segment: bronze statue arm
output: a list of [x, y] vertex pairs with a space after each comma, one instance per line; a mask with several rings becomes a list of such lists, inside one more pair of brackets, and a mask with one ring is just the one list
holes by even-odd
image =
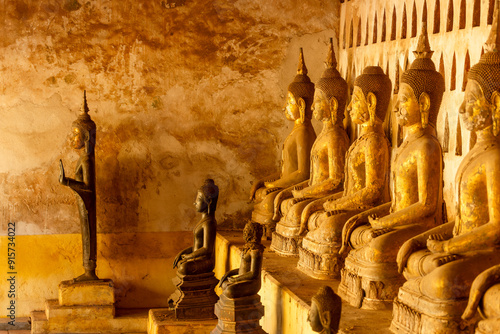
[[293, 191], [303, 189], [308, 184], [309, 180], [307, 180], [287, 188], [279, 192], [277, 196], [275, 197], [274, 202], [274, 211], [273, 220], [278, 220], [281, 214], [280, 211], [281, 203], [286, 199], [293, 197], [292, 193]]
[[418, 156], [417, 160], [418, 186], [418, 202], [412, 204], [407, 207], [375, 220], [371, 223], [373, 228], [381, 229], [382, 228], [390, 228], [395, 226], [408, 225], [419, 223], [424, 219], [434, 214], [442, 203], [438, 203], [440, 188], [442, 185], [442, 181], [440, 177], [441, 168], [441, 150], [431, 143], [426, 143], [424, 149], [422, 149], [423, 154]]
[[190, 253], [185, 255], [182, 259], [193, 259], [199, 257], [209, 257], [211, 252], [214, 248], [216, 233], [214, 226], [211, 226], [210, 222], [206, 221], [203, 225], [203, 246]]
[[219, 282], [219, 283], [220, 288], [225, 280], [226, 281], [228, 277], [230, 277], [234, 276], [238, 274], [239, 270], [238, 268], [234, 269], [233, 269], [225, 273], [222, 278], [221, 278]]
[[230, 281], [231, 283], [245, 281], [251, 281], [256, 279], [259, 278], [260, 273], [262, 265], [262, 255], [260, 251], [255, 249], [250, 251], [251, 259], [251, 261], [250, 270], [245, 273], [239, 275], [233, 276], [232, 276]]
[[368, 217], [375, 215], [376, 216], [382, 216], [387, 215], [390, 211], [391, 206], [391, 202], [388, 202], [381, 205], [371, 209], [365, 211], [352, 217], [344, 224], [342, 232], [342, 244], [341, 248], [339, 252], [341, 254], [347, 250], [352, 232], [358, 227], [367, 223], [368, 223]]
[[491, 287], [496, 284], [500, 283], [500, 265], [496, 265], [491, 268], [484, 271], [475, 278], [472, 284], [470, 292], [468, 304], [465, 311], [462, 315], [462, 319], [466, 320], [470, 319], [474, 316], [478, 306], [485, 292]]
[[258, 180], [253, 184], [250, 193], [250, 201], [253, 201], [255, 198], [255, 194], [258, 189], [264, 186], [266, 182], [272, 182], [280, 178], [280, 172], [278, 172]]
[[176, 268], [182, 257], [182, 255], [191, 253], [193, 248], [194, 247], [189, 247], [183, 250], [178, 254], [174, 260], [173, 264], [173, 268]]

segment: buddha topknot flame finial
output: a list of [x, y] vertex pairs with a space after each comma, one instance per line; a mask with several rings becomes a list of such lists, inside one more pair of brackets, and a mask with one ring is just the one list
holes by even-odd
[[329, 47], [327, 58], [325, 63], [326, 67], [327, 68], [331, 68], [336, 69], [337, 65], [333, 44], [333, 38], [330, 38], [330, 49]]
[[297, 74], [302, 75], [307, 75], [308, 73], [307, 67], [306, 67], [304, 59], [303, 50], [304, 49], [300, 48], [299, 62], [297, 72]]
[[86, 90], [84, 90], [83, 101], [80, 114], [88, 114], [89, 110], [86, 98]]
[[499, 52], [500, 44], [500, 33], [499, 29], [500, 13], [499, 8], [500, 4], [500, 0], [497, 0], [495, 3], [493, 18], [492, 26], [491, 29], [490, 34], [485, 44], [485, 52]]
[[421, 33], [418, 40], [417, 47], [415, 51], [413, 51], [416, 58], [431, 58], [434, 51], [431, 50], [429, 41], [428, 36], [427, 28], [427, 24], [426, 20], [422, 20], [422, 28]]

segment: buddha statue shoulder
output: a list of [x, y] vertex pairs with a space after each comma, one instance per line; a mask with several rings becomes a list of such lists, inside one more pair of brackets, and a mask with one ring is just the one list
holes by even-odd
[[211, 272], [215, 264], [215, 245], [217, 225], [215, 217], [216, 206], [218, 200], [219, 190], [212, 179], [206, 179], [204, 183], [197, 192], [197, 196], [194, 203], [197, 212], [201, 213], [201, 220], [198, 222], [193, 231], [193, 246], [187, 248], [180, 252], [174, 260], [173, 267], [178, 267], [178, 273], [182, 275], [196, 275]]
[[249, 222], [244, 226], [243, 235], [245, 244], [241, 252], [241, 260], [239, 268], [228, 271], [220, 280], [220, 286], [222, 287], [224, 296], [231, 298], [238, 298], [250, 296], [257, 294], [261, 287], [261, 274], [263, 254], [265, 247], [262, 245], [261, 240], [263, 233], [263, 228], [260, 224], [253, 222]]
[[408, 239], [426, 230], [442, 223], [442, 152], [440, 144], [436, 137], [435, 126], [444, 91], [444, 80], [441, 74], [435, 70], [435, 66], [431, 59], [432, 52], [428, 40], [426, 23], [422, 22], [422, 30], [415, 53], [416, 58], [408, 70], [403, 73], [396, 108], [396, 116], [399, 124], [406, 128], [406, 135], [402, 144], [396, 151], [391, 165], [392, 181], [392, 201], [361, 213], [351, 218], [343, 228], [343, 253], [351, 249], [346, 258], [339, 289], [339, 294], [349, 300], [353, 306], [371, 309], [385, 308], [390, 305], [404, 279], [398, 272], [396, 262], [397, 250]]
[[255, 182], [251, 190], [250, 199], [256, 202], [252, 215], [252, 220], [266, 226], [266, 232], [269, 236], [274, 227], [273, 219], [274, 207], [274, 200], [279, 191], [286, 188], [308, 179], [310, 172], [310, 152], [316, 137], [314, 129], [311, 122], [311, 104], [313, 100], [314, 92], [314, 86], [307, 74], [307, 69], [305, 65], [302, 49], [301, 49], [297, 74], [294, 80], [288, 87], [286, 102], [283, 112], [288, 120], [294, 122], [292, 130], [286, 139], [283, 145], [281, 167], [281, 171], [272, 175], [261, 179]]
[[310, 161], [310, 178], [298, 184], [280, 191], [274, 201], [274, 220], [278, 220], [277, 229], [273, 236], [271, 248], [280, 254], [285, 255], [297, 253], [296, 244], [296, 240], [290, 240], [299, 237], [300, 220], [303, 210], [314, 207], [321, 208], [324, 201], [328, 196], [343, 189], [345, 155], [349, 145], [349, 139], [343, 127], [344, 112], [347, 93], [347, 84], [336, 69], [336, 63], [332, 39], [330, 45], [326, 63], [327, 67], [316, 84], [312, 109], [314, 117], [324, 125], [321, 132], [316, 139], [311, 150]]
[[[478, 134], [476, 144], [463, 159], [458, 169], [455, 180], [455, 201], [456, 213], [454, 221], [431, 229], [412, 238], [405, 242], [399, 251], [397, 259], [399, 268], [408, 281], [400, 288], [394, 308], [392, 327], [398, 331], [408, 323], [402, 310], [410, 308], [424, 320], [420, 325], [424, 328], [438, 332], [446, 328], [447, 333], [459, 333], [467, 328], [472, 329], [474, 322], [462, 320], [461, 316], [466, 307], [472, 282], [481, 272], [500, 263], [500, 199], [498, 195], [500, 190], [500, 149], [497, 138], [500, 121], [500, 40], [498, 28], [499, 14], [497, 1], [491, 33], [480, 61], [469, 70], [464, 100], [459, 110], [462, 122], [465, 128]], [[417, 299], [424, 299], [426, 303], [418, 303]]]
[[96, 221], [96, 194], [95, 161], [96, 125], [90, 117], [86, 97], [86, 92], [84, 91], [82, 108], [77, 120], [72, 123], [72, 133], [70, 137], [70, 144], [75, 150], [80, 151], [80, 157], [77, 164], [74, 178], [70, 178], [66, 176], [62, 161], [60, 161], [60, 173], [59, 182], [63, 185], [67, 186], [73, 190], [76, 195], [80, 221], [82, 238], [82, 246], [84, 274], [74, 279], [75, 282], [79, 281], [98, 280], [96, 273], [97, 248]]
[[323, 334], [335, 334], [338, 332], [341, 315], [342, 305], [342, 301], [338, 295], [336, 295], [332, 288], [328, 286], [321, 286], [316, 294], [311, 299], [311, 305], [307, 320], [310, 324], [313, 331]]
[[329, 197], [323, 204], [321, 209], [311, 214], [307, 212], [301, 216], [301, 224], [299, 233], [307, 232], [299, 249], [299, 257], [298, 268], [311, 276], [321, 279], [338, 278], [341, 264], [338, 254], [341, 244], [341, 234], [343, 226], [349, 218], [364, 210], [381, 204], [389, 200], [388, 176], [390, 156], [390, 146], [383, 130], [382, 123], [389, 105], [391, 93], [391, 83], [380, 67], [369, 66], [363, 70], [362, 74], [355, 79], [352, 99], [347, 108], [353, 121], [361, 127], [360, 136], [350, 147], [346, 156], [344, 190]]

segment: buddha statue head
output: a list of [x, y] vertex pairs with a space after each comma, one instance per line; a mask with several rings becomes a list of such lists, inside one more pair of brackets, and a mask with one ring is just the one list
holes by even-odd
[[318, 291], [311, 299], [311, 308], [308, 317], [311, 327], [314, 332], [321, 332], [327, 334], [334, 334], [338, 332], [341, 313], [341, 300], [339, 296], [335, 294], [331, 287], [327, 286], [321, 286]]
[[325, 63], [326, 67], [321, 77], [317, 82], [315, 86], [314, 98], [312, 108], [315, 118], [320, 121], [327, 119], [331, 119], [333, 124], [337, 124], [341, 126], [343, 123], [345, 106], [347, 95], [347, 84], [336, 68], [337, 64], [333, 46], [333, 39], [330, 37], [330, 44], [327, 58]]
[[312, 115], [311, 107], [314, 96], [314, 86], [307, 74], [308, 72], [304, 60], [303, 51], [301, 47], [297, 74], [292, 82], [288, 87], [285, 109], [284, 109], [287, 119], [294, 121], [300, 120], [302, 124], [305, 120], [310, 120]]
[[498, 1], [495, 6], [494, 19], [490, 35], [485, 45], [485, 52], [481, 57], [478, 63], [471, 68], [468, 73], [468, 79], [465, 91], [464, 101], [460, 108], [461, 117], [465, 127], [471, 131], [481, 130], [491, 126], [494, 136], [499, 135], [500, 127], [500, 37], [498, 21], [499, 21]]
[[214, 214], [215, 212], [218, 199], [219, 192], [219, 188], [215, 184], [213, 179], [206, 179], [203, 185], [199, 188], [195, 202], [195, 205], [197, 212], [206, 212], [209, 214]]
[[433, 52], [430, 48], [427, 32], [427, 24], [425, 20], [422, 24], [422, 31], [419, 37], [416, 51], [414, 51], [416, 58], [411, 65], [410, 68], [403, 73], [398, 98], [398, 109], [397, 114], [398, 122], [403, 126], [410, 126], [416, 124], [420, 124], [422, 128], [426, 128], [429, 124], [435, 127], [442, 98], [445, 88], [444, 80], [441, 74], [437, 71], [431, 57]]
[[246, 243], [261, 243], [261, 239], [263, 235], [263, 228], [261, 224], [250, 221], [248, 221], [245, 225], [243, 232], [243, 236]]
[[354, 87], [351, 101], [348, 107], [351, 118], [355, 123], [362, 124], [369, 121], [372, 126], [376, 123], [383, 123], [386, 115], [391, 96], [391, 91], [392, 85], [390, 79], [379, 66], [369, 66], [364, 69], [362, 74], [357, 77], [354, 82]]
[[96, 125], [91, 119], [89, 113], [88, 115], [89, 109], [87, 104], [86, 95], [86, 91], [84, 91], [83, 103], [82, 104], [81, 111], [78, 117], [72, 124], [72, 133], [70, 137], [70, 142], [72, 147], [78, 150], [84, 147], [87, 154], [90, 154], [94, 152], [95, 143], [96, 139]]

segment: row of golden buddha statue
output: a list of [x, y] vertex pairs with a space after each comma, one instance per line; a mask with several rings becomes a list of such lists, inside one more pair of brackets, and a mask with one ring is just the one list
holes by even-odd
[[[442, 75], [436, 70], [427, 34], [427, 24], [423, 21], [413, 63], [402, 75], [395, 112], [398, 123], [405, 128], [404, 140], [391, 157], [391, 149], [382, 127], [391, 96], [391, 81], [379, 66], [368, 66], [355, 80], [350, 103], [347, 107], [351, 120], [360, 126], [359, 136], [349, 148], [349, 140], [343, 126], [344, 109], [347, 95], [347, 84], [336, 69], [336, 63], [332, 43], [329, 49], [325, 70], [315, 86], [309, 78], [301, 49], [298, 74], [289, 86], [284, 111], [287, 119], [295, 123], [283, 146], [281, 172], [256, 181], [251, 191], [251, 198], [256, 202], [252, 215], [253, 220], [264, 225], [272, 238], [271, 249], [282, 256], [298, 256], [298, 269], [317, 279], [340, 278], [339, 295], [353, 306], [370, 309], [395, 308], [391, 328], [396, 333], [450, 333], [473, 332], [477, 319], [475, 312], [478, 305], [488, 320], [478, 327], [478, 333], [500, 332], [500, 269], [500, 149], [497, 137], [500, 127], [500, 41], [499, 12], [497, 7], [491, 33], [479, 62], [470, 69], [463, 102], [459, 111], [463, 125], [477, 135], [477, 142], [460, 164], [455, 181], [455, 221], [447, 223], [443, 195], [443, 154], [436, 132], [436, 124], [445, 87]], [[312, 115], [324, 124], [321, 132], [316, 138], [311, 122]]]

